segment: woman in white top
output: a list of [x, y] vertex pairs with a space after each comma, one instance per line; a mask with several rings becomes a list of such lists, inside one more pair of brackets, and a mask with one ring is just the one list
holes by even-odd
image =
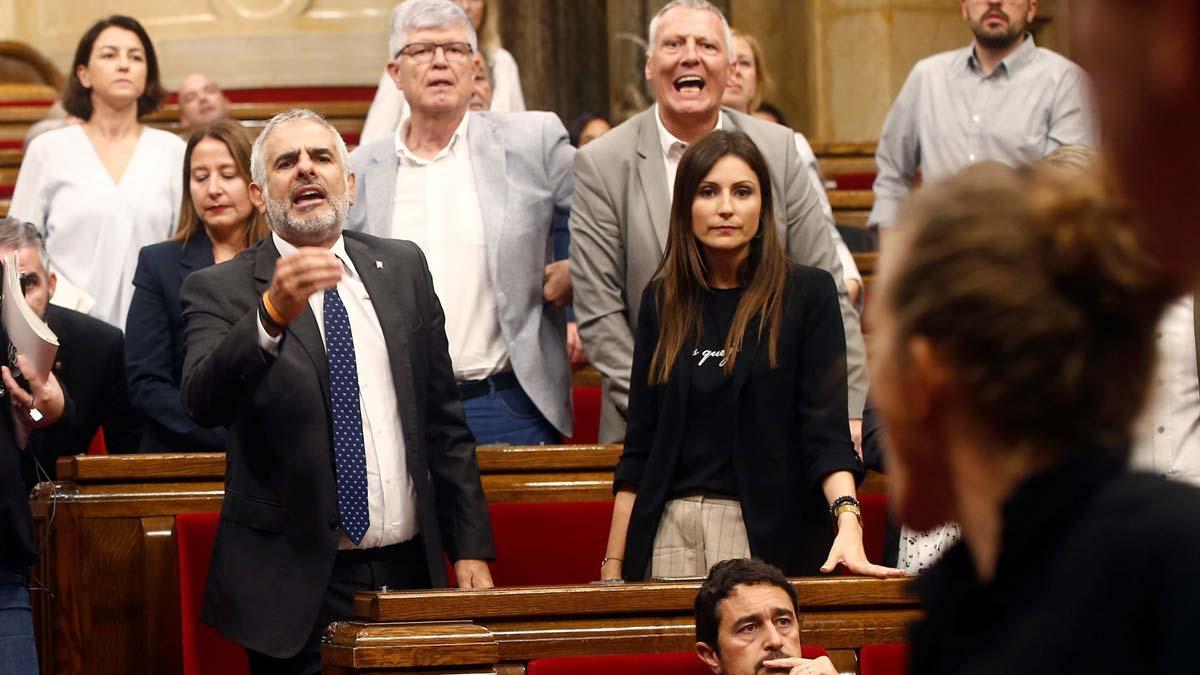
[[[751, 114], [758, 108], [769, 85], [770, 79], [759, 44], [751, 35], [733, 29], [734, 57], [734, 68], [728, 80], [723, 96], [722, 104], [741, 113]], [[796, 145], [802, 161], [808, 168], [809, 179], [819, 199], [834, 246], [843, 270], [843, 278], [852, 302], [857, 304], [861, 294], [862, 278], [851, 253], [837, 229], [831, 206], [820, 176], [817, 159], [809, 143], [801, 133], [795, 132]]]
[[[499, 6], [487, 0], [451, 0], [462, 7], [467, 13], [478, 36], [480, 49], [493, 86], [493, 93], [490, 110], [494, 112], [520, 112], [526, 109], [522, 91], [518, 66], [510, 52], [502, 48], [499, 33]], [[359, 143], [365, 145], [375, 140], [391, 136], [399, 125], [408, 115], [407, 105], [403, 96], [385, 69], [363, 127]], [[396, 55], [389, 53], [388, 58], [393, 59]], [[394, 29], [395, 9], [392, 24]]]
[[180, 175], [185, 144], [173, 134], [141, 125], [139, 118], [156, 110], [164, 95], [153, 45], [140, 23], [129, 17], [113, 15], [94, 24], [80, 40], [63, 100], [65, 111], [85, 121], [40, 135], [28, 146], [16, 184], [9, 215], [37, 225], [43, 234], [50, 259], [62, 289], [65, 280], [85, 296], [71, 304], [121, 329], [133, 292], [132, 279], [140, 247], [168, 238], [177, 219], [181, 195]]

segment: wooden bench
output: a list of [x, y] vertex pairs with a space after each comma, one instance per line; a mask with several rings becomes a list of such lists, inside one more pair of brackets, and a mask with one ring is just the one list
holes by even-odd
[[[518, 675], [530, 660], [550, 657], [691, 650], [694, 643], [693, 601], [700, 583], [679, 581], [636, 584], [565, 586], [475, 591], [440, 590], [359, 594], [355, 610], [361, 621], [332, 624], [327, 632], [322, 653], [327, 675], [377, 672]], [[907, 625], [921, 615], [905, 581], [846, 578], [808, 578], [792, 580], [800, 596], [802, 642], [827, 649], [841, 672], [856, 672], [857, 649], [864, 645], [905, 640]]]
[[[178, 673], [181, 659], [178, 584], [178, 561], [175, 522], [177, 514], [219, 511], [223, 494], [224, 454], [82, 456], [60, 459], [57, 468], [58, 482], [38, 485], [31, 500], [42, 548], [33, 586], [44, 585], [50, 591], [33, 593], [39, 649], [46, 673]], [[483, 486], [490, 503], [580, 502], [611, 499], [612, 473], [621, 452], [620, 446], [481, 446], [477, 452]], [[875, 478], [861, 489], [865, 494], [883, 489], [882, 480]]]

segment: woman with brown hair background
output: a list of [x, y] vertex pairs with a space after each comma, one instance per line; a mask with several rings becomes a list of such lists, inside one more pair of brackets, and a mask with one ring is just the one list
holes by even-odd
[[896, 572], [866, 562], [855, 485], [863, 470], [848, 433], [845, 342], [834, 279], [825, 271], [789, 264], [776, 233], [769, 176], [762, 154], [745, 133], [714, 131], [687, 149], [677, 171], [666, 252], [657, 272], [643, 295], [633, 359], [631, 393], [624, 450], [615, 475], [616, 500], [602, 578], [702, 576], [720, 559], [755, 556], [782, 568], [789, 575], [809, 575], [845, 564], [851, 572], [884, 575]]
[[974, 167], [912, 196], [883, 255], [879, 291], [868, 308], [873, 329], [872, 394], [890, 442], [886, 447], [892, 510], [903, 524], [924, 531], [944, 521], [958, 521], [963, 538], [915, 582], [928, 612], [912, 631], [913, 673], [1189, 673], [1195, 668], [1194, 639], [1200, 628], [1200, 586], [1194, 579], [1200, 560], [1200, 490], [1155, 476], [1127, 472], [1131, 423], [1145, 402], [1154, 359], [1156, 321], [1178, 290], [1140, 250], [1127, 211], [1110, 196], [1111, 187], [1078, 171], [1046, 166], [1022, 173], [996, 163]]
[[182, 177], [184, 194], [175, 236], [168, 241], [141, 249], [133, 282], [135, 288], [126, 329], [126, 352], [131, 401], [147, 420], [140, 450], [147, 452], [225, 451], [225, 430], [200, 428], [184, 412], [178, 396], [185, 349], [184, 330], [179, 295], [184, 278], [194, 270], [227, 260], [269, 234], [264, 216], [256, 210], [249, 199], [251, 136], [237, 121], [222, 120], [195, 130], [187, 142]]

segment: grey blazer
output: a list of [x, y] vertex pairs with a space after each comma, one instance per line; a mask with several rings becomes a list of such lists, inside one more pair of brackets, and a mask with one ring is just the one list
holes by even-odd
[[[546, 419], [563, 435], [572, 434], [571, 376], [565, 341], [566, 310], [543, 302], [542, 287], [545, 266], [553, 260], [551, 229], [554, 211], [569, 209], [573, 185], [572, 164], [576, 153], [558, 116], [543, 112], [499, 113], [471, 112], [467, 135], [477, 194], [485, 226], [489, 278], [496, 292], [502, 333], [506, 341], [513, 370], [522, 387]], [[393, 136], [357, 148], [351, 155], [351, 165], [357, 177], [355, 202], [348, 216], [347, 229], [385, 237], [390, 236], [398, 161]], [[442, 298], [443, 305], [453, 303], [455, 298]]]
[[[666, 246], [670, 208], [664, 163], [653, 106], [581, 149], [575, 160], [575, 190], [570, 221], [570, 258], [576, 319], [590, 361], [605, 377], [600, 439], [604, 443], [622, 441], [640, 296], [656, 270]], [[779, 234], [792, 261], [829, 271], [836, 281], [846, 336], [850, 418], [861, 418], [867, 387], [866, 354], [857, 312], [849, 302], [840, 266], [816, 196], [797, 152], [792, 130], [725, 109], [731, 127], [749, 134], [769, 163]]]

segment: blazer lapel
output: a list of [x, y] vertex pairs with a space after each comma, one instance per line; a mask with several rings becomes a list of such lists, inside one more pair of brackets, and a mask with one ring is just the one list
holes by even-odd
[[503, 230], [506, 223], [507, 186], [506, 157], [501, 132], [485, 114], [472, 114], [468, 128], [468, 137], [475, 187], [485, 230], [486, 252], [490, 278], [495, 287], [502, 288], [499, 277], [501, 267], [498, 263]]
[[637, 149], [638, 158], [637, 169], [648, 212], [659, 244], [659, 254], [665, 250], [669, 226], [670, 204], [666, 179], [666, 169], [655, 119], [656, 109], [652, 107], [642, 118]]
[[[328, 361], [322, 336], [310, 306], [306, 304], [300, 315], [287, 326], [286, 331], [293, 336], [308, 354], [312, 361], [320, 383], [324, 402], [327, 410], [331, 409]], [[268, 236], [261, 245], [256, 256], [254, 273], [259, 294], [266, 291], [272, 278], [276, 262], [280, 256], [272, 237]]]
[[213, 255], [211, 242], [202, 227], [182, 246], [178, 262], [178, 272], [180, 283], [194, 270], [213, 265], [215, 261]]
[[366, 194], [368, 209], [368, 233], [381, 237], [390, 237], [391, 231], [395, 185], [399, 163], [394, 144], [380, 144], [371, 158], [372, 168], [357, 179], [367, 181]]
[[[392, 266], [379, 266], [383, 261], [362, 242], [344, 237], [346, 249], [369, 295], [383, 334], [402, 420], [412, 421], [418, 419], [414, 383], [408, 338], [409, 332], [417, 327], [408, 325], [417, 319], [414, 308], [410, 316], [404, 314], [410, 310], [401, 304], [401, 297], [395, 290], [399, 285], [388, 276]], [[402, 425], [406, 446], [409, 452], [413, 452], [419, 447], [416, 435], [416, 424], [411, 422]]]

